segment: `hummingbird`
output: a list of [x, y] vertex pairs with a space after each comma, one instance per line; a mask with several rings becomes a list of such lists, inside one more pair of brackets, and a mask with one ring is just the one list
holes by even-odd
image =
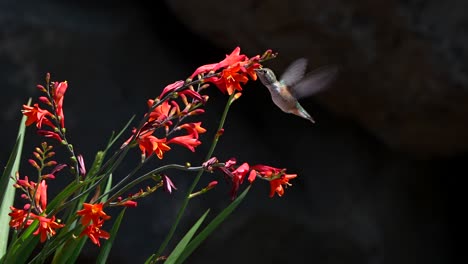
[[323, 66], [309, 73], [305, 76], [307, 65], [307, 59], [303, 58], [299, 58], [290, 64], [285, 70], [278, 81], [276, 76], [272, 70], [268, 68], [260, 68], [255, 70], [262, 84], [267, 87], [271, 95], [272, 100], [283, 112], [293, 114], [315, 123], [314, 119], [311, 116], [299, 103], [298, 99], [310, 96], [326, 88], [336, 76], [338, 71], [337, 66]]

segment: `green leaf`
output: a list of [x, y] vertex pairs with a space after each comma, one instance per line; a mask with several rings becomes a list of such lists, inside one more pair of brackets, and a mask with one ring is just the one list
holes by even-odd
[[234, 210], [240, 203], [244, 199], [250, 188], [250, 186], [248, 186], [234, 201], [219, 214], [204, 228], [202, 232], [195, 237], [187, 246], [175, 263], [179, 264], [186, 260], [187, 257], [207, 238]]
[[127, 129], [135, 117], [136, 116], [132, 116], [130, 119], [117, 135], [115, 137], [111, 137], [111, 139], [109, 143], [108, 144], [107, 149], [109, 149], [117, 140]]
[[[26, 116], [23, 115], [20, 124], [16, 142], [11, 153], [5, 169], [0, 179], [0, 202], [1, 200], [0, 209], [0, 258], [2, 258], [6, 253], [8, 245], [9, 225], [10, 217], [8, 214], [10, 211], [10, 206], [13, 205], [15, 192], [15, 188], [13, 186], [14, 180], [9, 177], [14, 177], [16, 173], [19, 169], [20, 162], [24, 139], [25, 130], [25, 126]], [[29, 99], [27, 105], [30, 105], [32, 99]]]
[[103, 193], [107, 194], [105, 195], [101, 198], [101, 202], [106, 202], [108, 198], [108, 194], [110, 189], [111, 189], [112, 185], [112, 174], [110, 174], [107, 180], [106, 186]]
[[191, 228], [187, 233], [179, 242], [167, 259], [164, 263], [167, 264], [174, 264], [183, 252], [195, 233], [198, 229], [208, 214], [209, 212], [209, 208], [197, 221]]
[[124, 208], [119, 215], [115, 221], [115, 222], [110, 232], [110, 238], [106, 241], [105, 241], [103, 246], [98, 256], [97, 261], [96, 263], [100, 263], [105, 264], [107, 260], [109, 254], [118, 231], [125, 212], [127, 208]]
[[39, 237], [32, 234], [38, 227], [39, 221], [35, 219], [32, 224], [25, 230], [17, 240], [12, 243], [9, 248], [5, 256], [4, 263], [19, 263], [17, 264], [25, 263], [28, 259], [31, 253], [34, 249], [39, 241]]

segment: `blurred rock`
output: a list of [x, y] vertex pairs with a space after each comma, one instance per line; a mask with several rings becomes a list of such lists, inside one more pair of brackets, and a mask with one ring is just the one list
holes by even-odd
[[[187, 30], [162, 2], [141, 5], [128, 1], [59, 1], [25, 2], [4, 0], [0, 5], [0, 77], [3, 87], [0, 107], [1, 165], [7, 160], [19, 122], [21, 105], [30, 97], [38, 97], [35, 85], [42, 82], [45, 72], [50, 71], [55, 80], [68, 80], [69, 86], [65, 100], [67, 132], [77, 152], [82, 153], [89, 167], [96, 151], [102, 149], [112, 131], [118, 131], [134, 113], [138, 119], [146, 109], [146, 99], [155, 97], [165, 85], [186, 77], [199, 65], [218, 61], [237, 44], [248, 54], [253, 55], [271, 47], [281, 52], [279, 58], [271, 62], [271, 67], [280, 70], [296, 57], [307, 55], [313, 67], [331, 63], [344, 65], [337, 84], [317, 98], [326, 108], [343, 115], [333, 114], [308, 100], [303, 103], [317, 121], [316, 125], [282, 112], [273, 105], [267, 91], [257, 83], [249, 82], [241, 98], [233, 105], [215, 155], [221, 160], [236, 156], [238, 160], [287, 168], [288, 172], [299, 174], [282, 198], [268, 198], [269, 186], [257, 181], [246, 199], [186, 263], [371, 263], [424, 263], [445, 264], [450, 247], [445, 213], [449, 204], [457, 201], [448, 194], [464, 192], [453, 191], [455, 169], [465, 168], [466, 156], [450, 162], [440, 159], [418, 161], [389, 149], [375, 139], [375, 134], [395, 148], [421, 156], [456, 153], [449, 140], [457, 140], [449, 133], [463, 133], [463, 124], [455, 131], [451, 119], [436, 115], [431, 119], [423, 119], [422, 101], [431, 107], [435, 102], [462, 101], [461, 89], [443, 90], [433, 86], [430, 94], [420, 92], [421, 85], [399, 76], [405, 69], [431, 72], [428, 66], [421, 67], [415, 57], [405, 58], [408, 62], [415, 60], [414, 66], [402, 66], [398, 58], [405, 57], [396, 51], [404, 50], [413, 57], [414, 41], [400, 42], [393, 53], [381, 55], [390, 48], [386, 42], [375, 45], [374, 34], [389, 42], [394, 38], [383, 33], [393, 32], [396, 22], [387, 23], [393, 9], [391, 5], [362, 7], [366, 1], [346, 5], [336, 2], [306, 2], [307, 7], [286, 2], [254, 2], [242, 11], [242, 1], [223, 3], [226, 10], [216, 9], [220, 3], [196, 1], [197, 6], [177, 1], [170, 2], [192, 33]], [[186, 174], [171, 172], [170, 177], [179, 189], [171, 195], [160, 191], [140, 201], [137, 208], [128, 209], [116, 239], [109, 263], [141, 263], [158, 248], [174, 219], [182, 198], [192, 178]], [[228, 188], [220, 175], [202, 176], [203, 181], [219, 180], [220, 184], [207, 194], [191, 201], [175, 238], [167, 249], [168, 254], [178, 240], [207, 208], [211, 208], [210, 219], [229, 204]], [[226, 98], [214, 88], [209, 90], [210, 99], [202, 119], [208, 130], [195, 154], [180, 148], [166, 154], [164, 162], [195, 163], [205, 154]], [[135, 150], [113, 177], [120, 180], [138, 162], [139, 152]], [[88, 242], [79, 263], [93, 263], [99, 249]], [[64, 172], [49, 187], [49, 198], [71, 179]], [[26, 157], [38, 140], [30, 127], [24, 153]], [[384, 122], [377, 118], [391, 105], [396, 119]], [[405, 129], [418, 132], [422, 125], [428, 125], [428, 131], [411, 139]], [[432, 138], [426, 153], [421, 149], [425, 135]], [[434, 137], [434, 123], [443, 122], [438, 130], [446, 136]], [[300, 31], [306, 28], [304, 21], [314, 25], [309, 36]], [[436, 97], [448, 91], [457, 92], [457, 97]], [[444, 112], [447, 116], [458, 105], [452, 104]], [[464, 138], [460, 137], [458, 152], [464, 149]], [[21, 175], [29, 175], [26, 165], [21, 168]], [[403, 123], [411, 117], [422, 123]], [[111, 208], [109, 213], [115, 216], [120, 208]], [[414, 145], [403, 145], [404, 140], [414, 140]], [[319, 4], [321, 12], [308, 10]], [[295, 22], [287, 12], [298, 14]], [[386, 30], [376, 29], [375, 20]], [[156, 160], [149, 166], [159, 166], [161, 161]], [[400, 115], [410, 109], [414, 115]], [[407, 10], [414, 8], [410, 2], [406, 2]], [[406, 33], [407, 38], [417, 38], [414, 34]], [[458, 76], [452, 67], [446, 71]], [[367, 132], [353, 120], [365, 125]], [[412, 90], [404, 90], [409, 82]], [[428, 80], [437, 76], [427, 75]]]
[[270, 48], [280, 53], [279, 58], [271, 63], [271, 67], [280, 71], [295, 58], [304, 56], [309, 59], [311, 68], [328, 64], [338, 64], [341, 68], [339, 79], [329, 90], [317, 96], [318, 101], [327, 109], [339, 115], [356, 121], [391, 148], [421, 158], [425, 158], [455, 155], [468, 150], [468, 122], [464, 121], [468, 113], [468, 37], [468, 19], [464, 12], [468, 7], [467, 1], [420, 1], [416, 0], [398, 1], [349, 1], [339, 0], [321, 1], [243, 0], [226, 2], [213, 0], [200, 1], [178, 0], [166, 0], [180, 21], [197, 34], [203, 36], [219, 47], [228, 49], [238, 44], [247, 54]]

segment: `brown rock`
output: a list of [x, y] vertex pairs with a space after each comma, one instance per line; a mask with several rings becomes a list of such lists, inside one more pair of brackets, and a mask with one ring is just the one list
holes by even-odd
[[341, 74], [332, 88], [317, 96], [318, 101], [332, 112], [356, 121], [393, 149], [424, 158], [452, 155], [468, 150], [468, 123], [463, 119], [468, 113], [468, 75], [464, 61], [468, 61], [467, 24], [462, 12], [466, 4], [462, 1], [452, 1], [451, 5], [435, 1], [425, 1], [423, 5], [416, 1], [284, 1], [280, 0], [196, 1], [172, 0], [167, 2], [179, 19], [195, 32], [230, 52], [238, 44], [247, 55], [260, 53], [269, 47], [279, 52], [279, 58], [268, 65], [280, 71], [296, 57], [309, 57], [311, 68], [327, 64], [337, 64], [341, 66]]

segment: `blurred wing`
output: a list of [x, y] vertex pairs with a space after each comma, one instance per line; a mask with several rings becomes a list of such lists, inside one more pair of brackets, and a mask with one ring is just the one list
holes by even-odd
[[307, 59], [303, 58], [299, 58], [289, 65], [281, 76], [279, 80], [285, 85], [289, 87], [294, 85], [300, 81], [304, 76], [306, 70], [307, 64]]
[[317, 69], [308, 74], [305, 78], [295, 85], [290, 88], [292, 93], [297, 99], [310, 96], [324, 89], [336, 78], [338, 71], [338, 67], [334, 66], [325, 66]]

